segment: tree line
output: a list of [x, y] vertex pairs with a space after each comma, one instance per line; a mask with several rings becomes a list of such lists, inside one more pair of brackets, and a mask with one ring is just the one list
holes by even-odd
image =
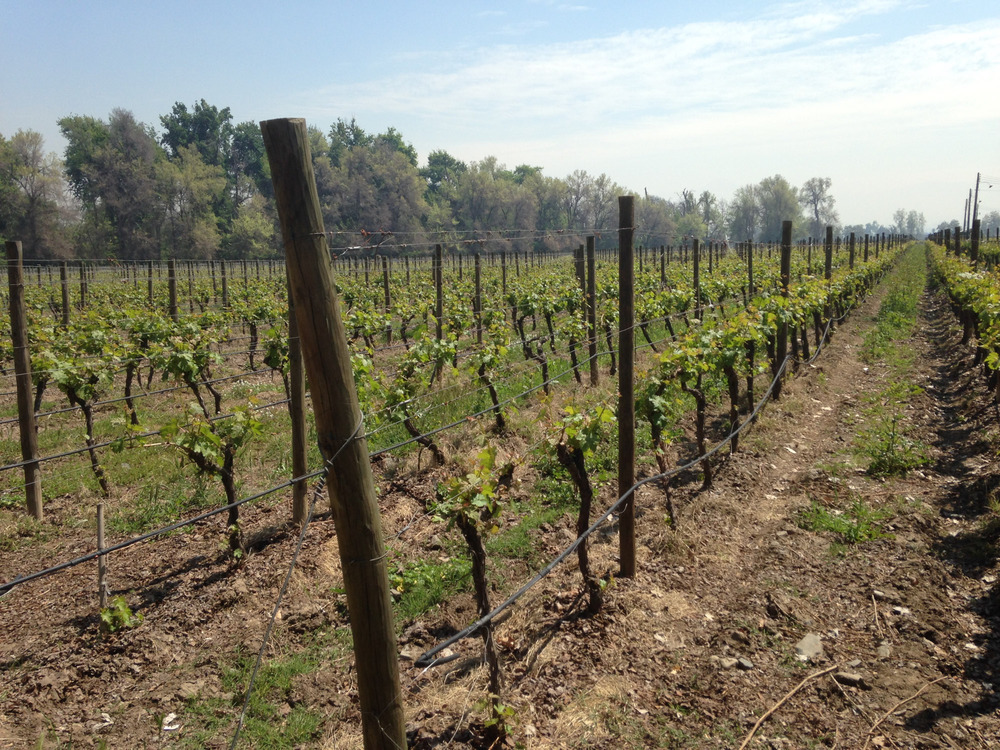
[[[202, 99], [190, 107], [178, 101], [159, 121], [159, 129], [138, 121], [128, 109], [114, 109], [106, 119], [82, 115], [65, 116], [57, 122], [67, 143], [63, 156], [46, 152], [41, 134], [22, 129], [8, 138], [0, 134], [0, 237], [22, 241], [25, 258], [226, 259], [278, 257], [281, 249], [270, 176], [259, 126], [253, 122], [235, 122], [229, 107], [219, 109]], [[512, 249], [560, 249], [572, 240], [560, 239], [564, 232], [607, 233], [612, 242], [617, 223], [617, 196], [631, 192], [606, 175], [577, 170], [562, 178], [545, 175], [541, 166], [522, 164], [510, 169], [492, 156], [465, 163], [443, 150], [430, 151], [422, 165], [413, 146], [392, 126], [379, 133], [367, 132], [354, 120], [339, 119], [327, 130], [309, 127], [313, 163], [326, 229], [343, 233], [333, 245], [357, 246], [392, 237], [391, 245], [417, 244], [431, 232], [440, 243], [490, 231], [506, 231]], [[728, 202], [709, 191], [682, 190], [674, 199], [645, 193], [636, 200], [637, 243], [649, 246], [677, 243], [687, 239], [780, 241], [781, 221], [793, 217], [796, 237], [823, 237], [825, 226], [839, 224], [830, 178], [814, 177], [798, 188], [776, 174], [738, 189]], [[900, 210], [890, 227], [874, 222], [845, 231], [923, 233], [923, 215]]]

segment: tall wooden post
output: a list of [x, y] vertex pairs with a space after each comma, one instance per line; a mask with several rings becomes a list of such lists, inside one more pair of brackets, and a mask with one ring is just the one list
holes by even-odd
[[476, 330], [477, 344], [482, 344], [483, 339], [482, 318], [482, 302], [481, 279], [481, 260], [480, 253], [476, 252], [474, 258], [474, 299], [473, 301]]
[[852, 271], [854, 268], [855, 259], [856, 243], [856, 237], [854, 232], [851, 232], [849, 238], [849, 267]]
[[390, 345], [392, 340], [391, 313], [391, 306], [390, 283], [388, 257], [384, 255], [381, 260], [382, 267], [384, 298], [384, 310], [387, 320], [385, 329], [386, 337], [386, 345]]
[[435, 287], [435, 308], [436, 330], [436, 340], [440, 342], [443, 338], [443, 250], [441, 244], [435, 245], [434, 264], [434, 271], [433, 276]]
[[694, 307], [695, 317], [700, 320], [702, 316], [700, 294], [700, 241], [696, 238], [692, 240], [692, 247], [691, 251], [693, 260], [693, 283]]
[[327, 483], [334, 515], [355, 650], [364, 747], [370, 750], [400, 750], [407, 745], [394, 627], [381, 522], [351, 364], [351, 356], [340, 313], [312, 165], [305, 120], [280, 119], [261, 123], [283, 233], [290, 284], [311, 391], [319, 443], [324, 458], [329, 464]]
[[22, 258], [22, 246], [20, 242], [6, 241], [5, 246], [7, 256], [10, 322], [12, 338], [21, 449], [22, 454], [27, 511], [40, 521], [43, 515], [38, 446], [32, 392], [31, 367], [27, 325]]
[[[827, 225], [824, 250], [825, 251], [824, 270], [824, 277], [827, 282], [831, 280], [832, 274], [833, 236], [833, 227]], [[832, 320], [832, 311], [830, 302], [831, 292], [828, 290], [827, 302], [825, 306], [825, 316], [828, 322]]]
[[[791, 254], [792, 221], [787, 220], [782, 222], [782, 238], [780, 252], [780, 292], [783, 297], [789, 297]], [[780, 368], [786, 357], [788, 344], [788, 323], [782, 319], [777, 325], [775, 348], [775, 358], [772, 369], [774, 376], [778, 378], [773, 392], [775, 400], [780, 399], [782, 387], [783, 374], [779, 377]]]
[[596, 315], [596, 268], [595, 237], [591, 234], [586, 240], [587, 282], [587, 313], [588, 335], [588, 347], [590, 380], [591, 386], [597, 386], [599, 382], [599, 370], [597, 354]]
[[[289, 411], [291, 426], [292, 478], [304, 477], [308, 470], [307, 453], [307, 433], [305, 373], [304, 369], [293, 295], [289, 292], [288, 307]], [[307, 482], [304, 478], [292, 484], [292, 521], [299, 525], [304, 523], [308, 515]], [[288, 274], [288, 264], [286, 263], [286, 282], [291, 290], [291, 284]]]
[[[634, 377], [634, 279], [633, 259], [634, 196], [619, 196], [619, 391], [618, 416], [619, 439], [618, 497], [631, 488], [635, 481], [635, 422]], [[634, 517], [634, 493], [622, 507], [619, 518], [621, 576], [634, 577], [636, 570]]]
[[177, 296], [176, 262], [172, 258], [168, 260], [168, 296], [169, 314], [172, 320], [176, 323], [179, 319]]
[[62, 298], [62, 324], [64, 328], [68, 328], [70, 320], [70, 298], [68, 274], [68, 264], [64, 259], [60, 264], [61, 300]]
[[981, 220], [977, 218], [973, 218], [972, 223], [970, 239], [970, 259], [974, 269], [978, 269], [978, 265], [980, 244]]

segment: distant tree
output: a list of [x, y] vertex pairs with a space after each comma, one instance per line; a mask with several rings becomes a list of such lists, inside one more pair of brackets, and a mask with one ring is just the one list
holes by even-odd
[[56, 154], [45, 152], [43, 136], [35, 131], [18, 130], [0, 150], [0, 182], [10, 187], [9, 191], [0, 188], [0, 193], [7, 193], [6, 208], [10, 213], [4, 233], [22, 242], [25, 258], [42, 258], [67, 257], [70, 249], [66, 228], [71, 211], [65, 196], [61, 162]]
[[459, 176], [467, 170], [467, 165], [443, 150], [434, 150], [428, 156], [426, 166], [418, 171], [427, 184], [427, 200], [432, 201], [439, 199], [446, 199], [449, 187], [453, 188]]
[[839, 217], [835, 208], [835, 200], [830, 191], [832, 184], [832, 179], [827, 177], [814, 177], [806, 181], [798, 193], [799, 201], [808, 214], [808, 234], [815, 239], [821, 239], [825, 237], [825, 227], [836, 225], [839, 221]]
[[163, 205], [158, 190], [158, 162], [166, 158], [151, 128], [135, 120], [134, 115], [126, 110], [114, 109], [107, 123], [88, 117], [68, 117], [60, 120], [59, 125], [68, 142], [65, 161], [67, 177], [73, 191], [82, 202], [87, 230], [83, 235], [88, 243], [100, 239], [105, 243], [99, 247], [89, 245], [81, 251], [132, 260], [159, 257], [159, 233], [163, 217]]
[[690, 212], [679, 217], [676, 224], [676, 231], [678, 236], [686, 242], [692, 239], [706, 240], [708, 234], [708, 228], [702, 219], [700, 214], [696, 212]]
[[907, 214], [906, 209], [900, 208], [893, 212], [893, 222], [892, 229], [893, 233], [902, 234], [906, 232]]
[[412, 166], [416, 169], [418, 162], [418, 158], [417, 153], [413, 146], [404, 141], [401, 134], [393, 127], [389, 127], [386, 131], [375, 136], [373, 144], [374, 148], [385, 148], [392, 151], [396, 151], [405, 156]]
[[635, 203], [635, 219], [638, 230], [635, 239], [637, 243], [646, 247], [655, 247], [671, 243], [676, 230], [676, 225], [672, 208], [668, 201], [658, 196], [647, 194]]
[[797, 191], [779, 174], [764, 179], [758, 184], [757, 192], [760, 208], [760, 227], [759, 240], [765, 242], [779, 242], [781, 238], [783, 221], [789, 220], [793, 221], [793, 229], [801, 225], [801, 211]]
[[730, 240], [737, 242], [742, 242], [756, 239], [760, 227], [761, 207], [758, 199], [757, 186], [749, 184], [737, 189], [729, 205], [728, 220], [727, 224]]
[[278, 243], [273, 218], [269, 215], [266, 201], [261, 195], [255, 195], [243, 204], [239, 213], [234, 220], [229, 233], [225, 239], [221, 255], [227, 258], [242, 259], [272, 258], [278, 256]]
[[64, 170], [72, 192], [83, 205], [92, 209], [99, 196], [99, 191], [95, 183], [97, 177], [93, 168], [95, 155], [105, 147], [110, 137], [110, 130], [108, 124], [94, 117], [73, 115], [62, 118], [57, 122], [67, 143], [64, 155]]
[[0, 133], [0, 240], [13, 239], [14, 225], [19, 214], [19, 207], [16, 205], [20, 199], [16, 178], [18, 168], [16, 153], [8, 140]]
[[173, 161], [162, 160], [158, 164], [158, 192], [164, 204], [166, 226], [163, 232], [164, 243], [171, 257], [208, 259], [214, 258], [218, 251], [221, 239], [213, 206], [224, 193], [226, 186], [226, 175], [222, 166], [205, 163], [194, 145], [180, 147]]
[[258, 193], [269, 199], [273, 199], [273, 188], [261, 131], [258, 124], [249, 121], [238, 124], [233, 128], [228, 161], [226, 168], [228, 185], [236, 210]]
[[331, 128], [329, 135], [329, 150], [328, 154], [332, 166], [339, 167], [344, 154], [353, 149], [360, 147], [367, 148], [371, 146], [375, 137], [367, 133], [359, 126], [353, 117], [349, 122], [339, 117]]
[[982, 230], [995, 234], [998, 229], [1000, 229], [1000, 211], [993, 210], [980, 217]]
[[681, 216], [699, 212], [699, 207], [695, 192], [691, 190], [683, 189], [679, 197], [676, 207], [678, 212]]
[[925, 233], [925, 227], [926, 221], [923, 213], [912, 210], [907, 213], [906, 225], [906, 229], [905, 233], [915, 238], [921, 238]]
[[711, 191], [704, 191], [698, 196], [697, 206], [700, 217], [706, 229], [706, 236], [712, 238], [720, 237], [725, 234], [723, 226], [724, 222], [724, 204]]
[[182, 147], [195, 146], [205, 164], [222, 167], [227, 164], [233, 131], [231, 110], [228, 106], [221, 110], [201, 99], [189, 112], [185, 104], [176, 101], [170, 114], [160, 117], [161, 126], [165, 129], [160, 141], [171, 159], [178, 158]]

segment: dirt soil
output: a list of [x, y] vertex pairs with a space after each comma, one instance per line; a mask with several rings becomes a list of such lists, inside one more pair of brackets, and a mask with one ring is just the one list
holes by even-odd
[[[730, 458], [722, 461], [711, 490], [701, 492], [696, 478], [672, 490], [678, 528], [669, 527], [663, 490], [650, 484], [638, 493], [639, 573], [634, 579], [613, 579], [600, 614], [588, 617], [574, 557], [531, 591], [496, 628], [504, 673], [504, 703], [513, 709], [508, 746], [531, 748], [600, 747], [738, 748], [766, 712], [749, 748], [1000, 748], [1000, 646], [998, 413], [947, 306], [938, 296], [924, 295], [920, 331], [909, 344], [919, 353], [914, 383], [923, 389], [905, 413], [910, 429], [931, 448], [931, 464], [902, 478], [878, 480], [866, 474], [851, 447], [865, 424], [866, 399], [886, 387], [888, 371], [860, 359], [862, 335], [871, 325], [881, 296], [874, 295], [843, 324], [813, 366], [803, 367]], [[297, 539], [283, 508], [258, 506], [244, 511], [246, 527], [260, 530], [254, 552], [235, 567], [220, 549], [221, 521], [118, 553], [111, 559], [113, 588], [146, 618], [138, 627], [102, 637], [95, 602], [96, 563], [16, 587], [0, 604], [0, 747], [197, 747], [196, 730], [206, 722], [191, 709], [199, 701], [216, 700], [218, 729], [204, 746], [228, 747], [242, 698], [223, 681], [223, 663], [258, 650]], [[404, 625], [399, 648], [412, 747], [482, 747], [486, 677], [478, 638], [461, 642], [448, 663], [424, 671], [413, 658], [475, 618], [472, 597], [463, 593]], [[278, 659], [346, 623], [332, 519], [322, 515], [312, 523], [267, 655]], [[294, 678], [273, 721], [280, 725], [302, 706], [323, 716], [319, 729], [301, 747], [361, 747], [351, 652], [344, 654]], [[386, 533], [434, 555], [442, 528], [423, 516], [422, 504], [438, 476], [405, 477], [381, 481]], [[803, 529], [800, 514], [812, 505], [845, 512], [855, 500], [889, 512], [883, 539], [841, 545], [831, 532]], [[87, 552], [93, 545], [89, 529], [65, 528], [41, 542], [0, 554], [0, 579]], [[617, 536], [611, 524], [593, 544], [592, 563], [598, 570], [617, 570]], [[568, 514], [560, 524], [536, 531], [542, 560], [573, 538]], [[819, 640], [822, 651], [803, 662], [795, 648], [807, 635]], [[47, 506], [52, 524], [71, 514], [71, 497]], [[528, 570], [506, 572], [513, 585], [527, 577]], [[599, 500], [607, 508], [612, 491], [604, 486]]]

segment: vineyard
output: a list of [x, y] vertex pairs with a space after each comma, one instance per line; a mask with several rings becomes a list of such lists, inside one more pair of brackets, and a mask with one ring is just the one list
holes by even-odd
[[[642, 249], [592, 236], [558, 238], [571, 252], [515, 253], [501, 234], [446, 248], [378, 237], [377, 248], [333, 248], [332, 266], [363, 421], [344, 430], [366, 440], [379, 499], [410, 745], [749, 747], [971, 747], [996, 737], [997, 634], [982, 628], [995, 613], [998, 523], [988, 410], [976, 404], [997, 398], [1000, 360], [999, 243], [911, 243], [895, 237], [834, 238], [830, 229], [824, 242], [769, 246], [689, 242]], [[283, 263], [172, 263], [18, 267], [3, 309], [23, 301], [27, 340], [17, 344], [18, 315], [3, 318], [0, 357], [0, 619], [3, 623], [0, 746], [354, 747], [362, 743], [350, 620], [333, 519], [322, 498], [329, 456], [321, 453]], [[933, 397], [966, 393], [951, 418], [983, 429], [953, 434], [937, 448], [921, 436], [933, 377], [919, 370], [950, 336], [943, 298], [956, 313], [949, 371]], [[17, 400], [20, 351], [28, 353], [34, 455], [25, 456], [25, 419]], [[935, 716], [900, 718], [892, 703], [910, 698], [911, 683], [938, 706]], [[929, 538], [952, 520], [975, 553], [960, 552], [953, 534], [931, 563]], [[829, 654], [798, 659], [799, 637], [819, 632]], [[621, 433], [634, 430], [633, 466], [622, 468]], [[801, 680], [782, 713], [761, 727], [766, 711]], [[949, 486], [961, 467], [975, 474], [973, 492]], [[917, 307], [941, 328], [934, 334], [913, 328]], [[958, 506], [937, 505], [936, 487], [949, 487]], [[957, 604], [979, 596], [977, 622]], [[634, 515], [634, 549], [626, 547], [626, 513]], [[936, 594], [917, 585], [923, 577], [941, 584]], [[947, 580], [946, 561], [969, 582]]]

